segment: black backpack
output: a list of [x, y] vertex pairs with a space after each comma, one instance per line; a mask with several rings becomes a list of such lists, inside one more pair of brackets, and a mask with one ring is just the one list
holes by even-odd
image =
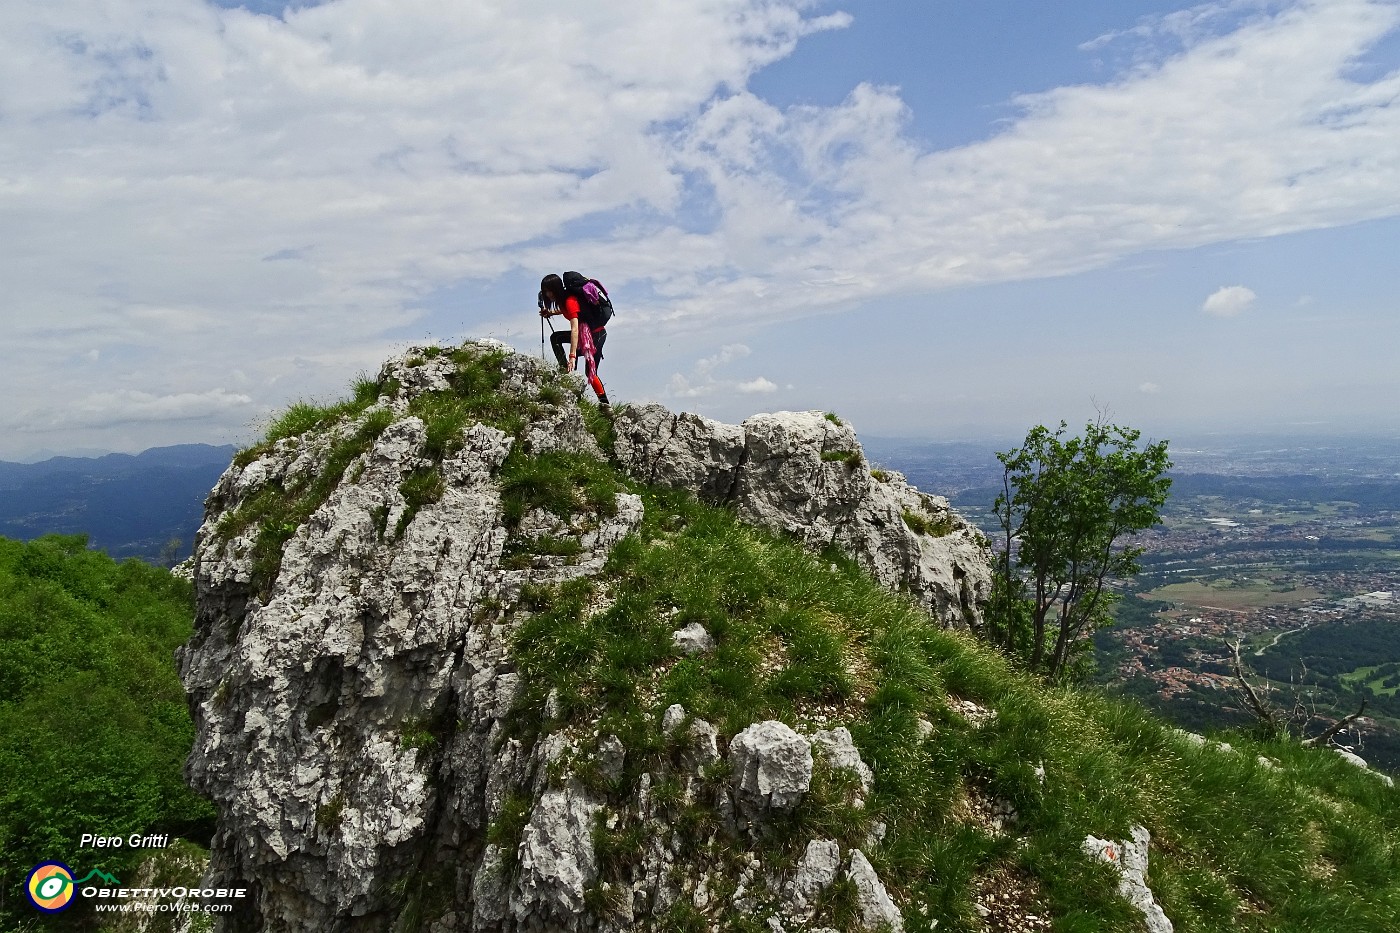
[[580, 319], [594, 329], [605, 327], [615, 312], [612, 303], [604, 286], [595, 279], [587, 278], [575, 270], [563, 273], [562, 281], [566, 293], [574, 296], [580, 303]]

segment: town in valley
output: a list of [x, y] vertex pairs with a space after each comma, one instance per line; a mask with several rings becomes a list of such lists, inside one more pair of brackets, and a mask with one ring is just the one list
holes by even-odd
[[[1238, 641], [1244, 673], [1269, 701], [1308, 719], [1299, 725], [1310, 735], [1366, 704], [1361, 719], [1336, 739], [1378, 767], [1400, 771], [1400, 439], [1221, 438], [1171, 446], [1173, 489], [1160, 524], [1131, 542], [1144, 550], [1140, 575], [1117, 583], [1116, 625], [1095, 635], [1096, 679], [1108, 690], [1135, 696], [1185, 728], [1200, 731], [1252, 722], [1238, 695], [1232, 647]], [[873, 457], [904, 473], [919, 487], [945, 495], [996, 542], [998, 530], [990, 507], [1000, 489], [1001, 471], [990, 445], [877, 441], [870, 445]]]

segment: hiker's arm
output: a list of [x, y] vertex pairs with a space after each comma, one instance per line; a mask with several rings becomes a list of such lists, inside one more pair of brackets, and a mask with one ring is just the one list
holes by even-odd
[[579, 343], [579, 320], [576, 318], [570, 321], [570, 353], [569, 357], [571, 365], [577, 357], [577, 350]]

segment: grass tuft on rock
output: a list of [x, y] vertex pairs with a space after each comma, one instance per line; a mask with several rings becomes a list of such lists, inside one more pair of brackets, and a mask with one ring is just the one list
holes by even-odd
[[568, 520], [584, 508], [606, 518], [616, 514], [616, 496], [623, 488], [612, 469], [606, 464], [588, 455], [567, 451], [552, 451], [532, 456], [513, 448], [500, 472], [504, 518], [508, 529], [517, 527], [525, 515], [537, 509], [543, 509], [561, 519]]

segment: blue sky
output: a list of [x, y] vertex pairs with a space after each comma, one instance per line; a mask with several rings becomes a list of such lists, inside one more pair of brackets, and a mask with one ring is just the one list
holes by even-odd
[[249, 443], [272, 412], [300, 398], [329, 399], [408, 343], [489, 334], [538, 353], [533, 295], [541, 274], [576, 267], [605, 281], [618, 303], [603, 374], [614, 400], [655, 401], [736, 422], [757, 411], [817, 408], [843, 413], [862, 433], [942, 439], [1017, 435], [1034, 423], [1091, 418], [1097, 407], [1155, 437], [1201, 432], [1399, 432], [1400, 287], [1400, 5], [1392, 0], [1229, 0], [1219, 3], [804, 2], [800, 0], [622, 0], [604, 5], [406, 0], [217, 4], [194, 0], [54, 0], [0, 10], [0, 351], [9, 403], [0, 415], [0, 459], [79, 449], [124, 450], [188, 441]]

